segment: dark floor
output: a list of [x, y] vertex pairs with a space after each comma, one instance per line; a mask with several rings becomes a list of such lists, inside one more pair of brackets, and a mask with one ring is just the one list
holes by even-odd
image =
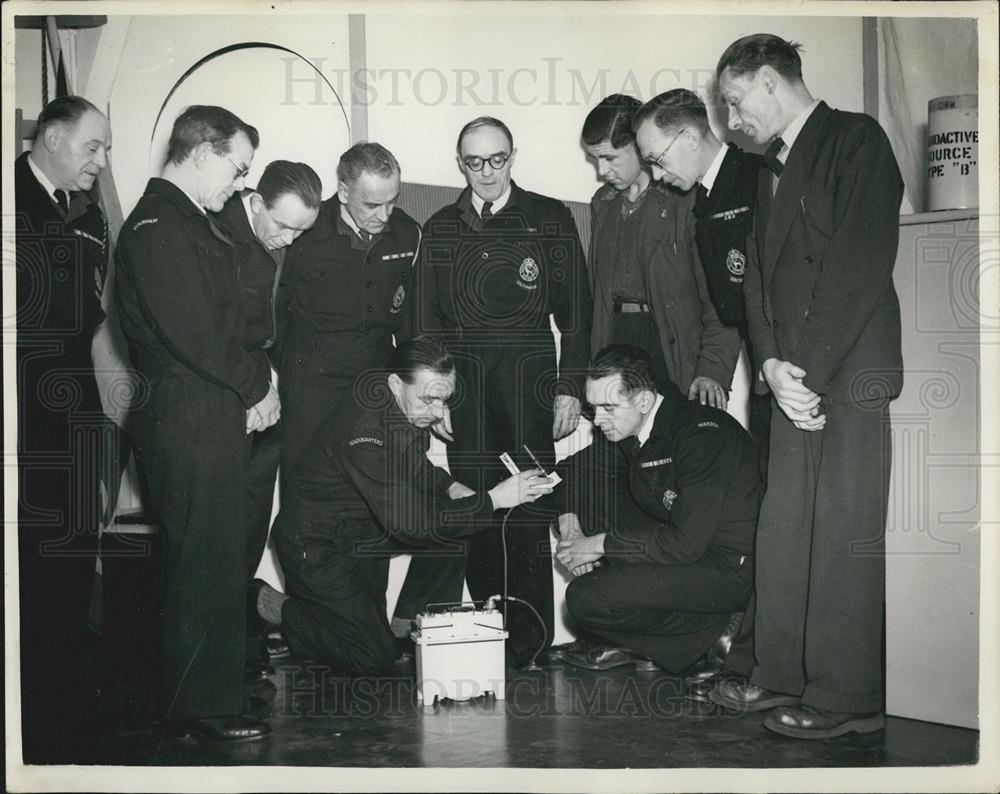
[[508, 673], [506, 701], [449, 703], [426, 709], [417, 704], [412, 668], [402, 666], [395, 677], [351, 680], [331, 675], [324, 667], [291, 662], [277, 667], [271, 716], [272, 736], [260, 742], [225, 748], [162, 736], [155, 726], [126, 725], [123, 717], [104, 763], [127, 765], [276, 765], [362, 767], [440, 767], [603, 768], [933, 766], [974, 764], [978, 756], [978, 732], [898, 718], [888, 718], [884, 732], [817, 742], [806, 742], [775, 736], [762, 727], [763, 715], [738, 716], [682, 699], [679, 679], [656, 673], [637, 673], [626, 668], [598, 674], [553, 663], [539, 672]]

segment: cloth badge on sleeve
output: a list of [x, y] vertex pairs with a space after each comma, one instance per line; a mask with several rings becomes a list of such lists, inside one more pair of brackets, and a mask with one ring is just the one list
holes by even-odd
[[726, 261], [727, 268], [734, 276], [741, 276], [745, 273], [746, 259], [744, 254], [737, 249], [733, 248], [728, 253]]
[[662, 500], [664, 507], [669, 510], [672, 506], [678, 495], [676, 492], [669, 489], [664, 491]]

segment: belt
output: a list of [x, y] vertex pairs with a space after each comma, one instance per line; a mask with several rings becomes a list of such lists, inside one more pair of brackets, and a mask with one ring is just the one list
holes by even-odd
[[613, 302], [612, 307], [613, 313], [649, 313], [650, 309], [649, 305], [645, 303], [629, 302]]

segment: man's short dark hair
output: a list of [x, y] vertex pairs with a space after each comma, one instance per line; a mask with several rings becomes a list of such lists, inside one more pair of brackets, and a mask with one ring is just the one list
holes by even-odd
[[646, 351], [634, 346], [625, 344], [613, 344], [605, 347], [596, 354], [587, 372], [587, 379], [594, 380], [619, 375], [628, 395], [632, 395], [641, 390], [658, 391], [654, 380], [652, 359]]
[[454, 363], [450, 354], [438, 338], [431, 335], [420, 335], [408, 339], [398, 344], [388, 360], [386, 367], [389, 372], [398, 375], [405, 383], [412, 384], [419, 369], [427, 369], [439, 375], [446, 376], [455, 371]]
[[759, 68], [765, 65], [771, 66], [783, 77], [789, 80], [798, 81], [802, 80], [801, 60], [799, 54], [801, 44], [786, 40], [771, 34], [761, 33], [743, 37], [729, 45], [718, 61], [716, 72], [717, 79], [727, 68], [734, 78], [756, 73]]
[[314, 209], [320, 206], [322, 195], [322, 184], [320, 178], [309, 165], [285, 160], [275, 160], [268, 164], [258, 182], [256, 192], [260, 194], [268, 208], [272, 208], [277, 200], [283, 195], [292, 194], [298, 197], [307, 208]]
[[706, 107], [699, 95], [687, 89], [675, 89], [660, 94], [645, 103], [635, 114], [633, 121], [633, 131], [647, 120], [652, 119], [656, 126], [664, 133], [675, 133], [686, 127], [695, 127], [703, 137], [710, 131]]
[[101, 112], [95, 105], [83, 97], [70, 95], [57, 98], [48, 103], [41, 112], [37, 120], [36, 141], [40, 138], [48, 127], [54, 124], [59, 123], [75, 126], [88, 111]]
[[218, 106], [193, 105], [185, 109], [174, 123], [169, 140], [167, 154], [167, 163], [179, 164], [188, 158], [197, 146], [205, 142], [210, 143], [217, 154], [226, 155], [231, 151], [232, 138], [241, 131], [248, 139], [254, 151], [259, 147], [259, 135], [256, 129], [242, 120], [230, 111]]
[[384, 178], [388, 178], [400, 173], [399, 163], [390, 151], [379, 143], [371, 142], [356, 143], [343, 153], [338, 164], [337, 171], [338, 182], [342, 184], [351, 185], [365, 172], [372, 173]]
[[481, 116], [467, 123], [460, 131], [456, 144], [456, 151], [461, 155], [461, 143], [465, 136], [473, 131], [482, 127], [493, 127], [499, 130], [504, 134], [508, 141], [509, 146], [512, 152], [514, 147], [512, 132], [504, 122], [494, 117], [488, 116]]
[[592, 146], [608, 141], [613, 148], [619, 149], [636, 142], [633, 127], [633, 117], [642, 104], [634, 97], [621, 94], [613, 94], [602, 100], [586, 117], [581, 135], [584, 144]]

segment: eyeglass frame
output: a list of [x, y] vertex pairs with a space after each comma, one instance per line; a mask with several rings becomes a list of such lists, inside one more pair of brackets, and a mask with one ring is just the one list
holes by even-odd
[[660, 161], [679, 138], [688, 128], [684, 127], [676, 133], [673, 138], [659, 155], [654, 159], [646, 158], [643, 162], [648, 166], [652, 167], [654, 166], [663, 170], [663, 167]]
[[[475, 173], [480, 173], [484, 169], [487, 161], [493, 170], [500, 170], [508, 163], [513, 153], [498, 153], [485, 158], [474, 156], [463, 157], [462, 161], [465, 166]], [[481, 161], [480, 167], [476, 168], [468, 161], [475, 160]], [[498, 158], [503, 158], [499, 165], [492, 162]]]
[[236, 170], [234, 177], [234, 181], [240, 179], [244, 179], [248, 176], [250, 169], [249, 167], [241, 167], [227, 154], [220, 154], [227, 159]]

